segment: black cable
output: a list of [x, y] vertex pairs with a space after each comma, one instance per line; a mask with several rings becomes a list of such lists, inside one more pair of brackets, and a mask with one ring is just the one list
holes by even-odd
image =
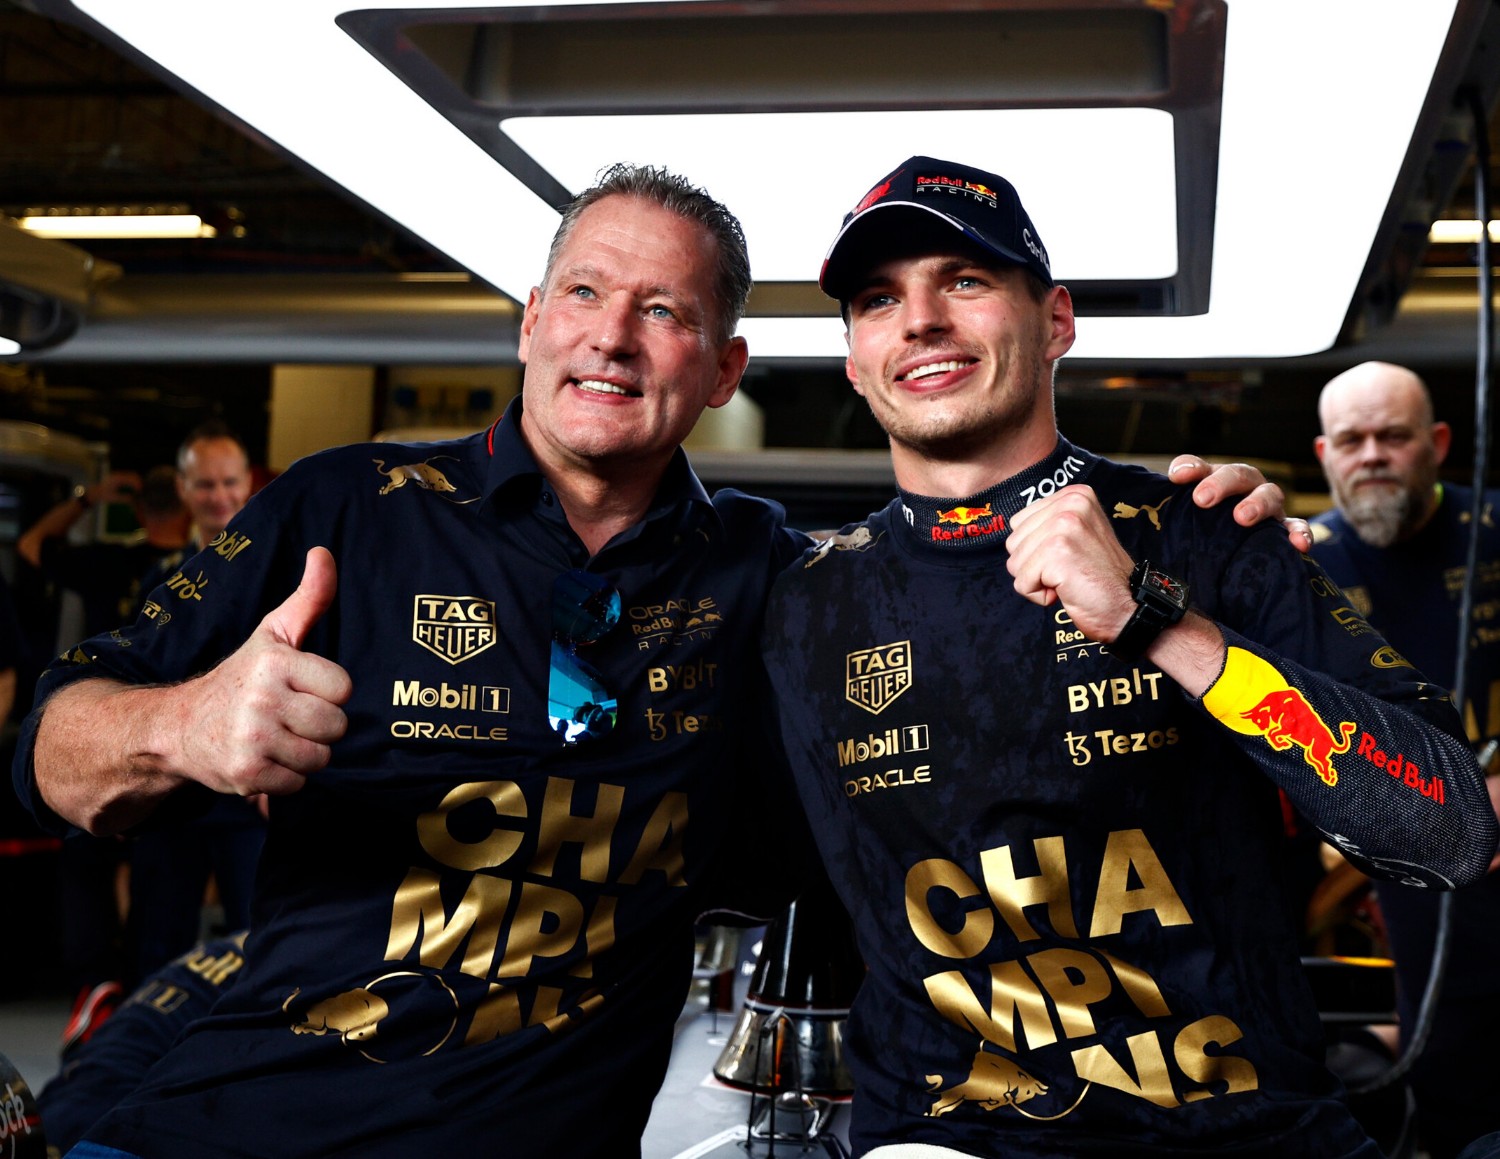
[[[1459, 606], [1457, 652], [1452, 698], [1462, 717], [1467, 700], [1469, 642], [1489, 449], [1489, 401], [1494, 333], [1494, 312], [1489, 230], [1489, 138], [1487, 112], [1477, 90], [1467, 87], [1460, 95], [1467, 105], [1473, 119], [1475, 139], [1475, 214], [1481, 224], [1477, 259], [1479, 295], [1475, 401], [1475, 435], [1470, 526], [1464, 581]], [[1384, 1089], [1403, 1077], [1419, 1058], [1429, 1039], [1447, 965], [1451, 942], [1452, 891], [1441, 893], [1429, 973], [1418, 1011], [1400, 1057], [1386, 1073], [1351, 1093], [1361, 1095]]]

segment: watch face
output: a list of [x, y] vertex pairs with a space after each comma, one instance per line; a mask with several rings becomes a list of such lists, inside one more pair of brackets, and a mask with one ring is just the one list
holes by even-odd
[[1143, 595], [1150, 595], [1179, 610], [1188, 606], [1188, 585], [1181, 580], [1175, 579], [1164, 571], [1158, 571], [1155, 567], [1148, 567], [1145, 576], [1140, 577], [1140, 587]]
[[1174, 603], [1179, 604], [1186, 599], [1186, 585], [1164, 573], [1153, 570], [1147, 573], [1143, 580], [1143, 585]]

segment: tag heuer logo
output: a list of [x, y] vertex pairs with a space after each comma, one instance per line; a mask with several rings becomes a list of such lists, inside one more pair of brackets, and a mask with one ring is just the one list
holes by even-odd
[[413, 622], [413, 640], [451, 665], [456, 665], [483, 652], [496, 642], [495, 607], [494, 602], [470, 596], [430, 595], [416, 595]]
[[846, 699], [873, 714], [879, 713], [912, 685], [911, 653], [909, 640], [848, 653], [846, 660]]

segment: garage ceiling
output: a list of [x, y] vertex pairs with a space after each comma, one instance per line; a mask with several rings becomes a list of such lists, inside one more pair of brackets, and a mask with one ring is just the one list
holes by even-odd
[[[344, 15], [319, 0], [129, 4], [112, 0], [0, 0], [0, 213], [13, 217], [46, 206], [184, 206], [216, 227], [212, 240], [87, 242], [85, 251], [106, 274], [68, 341], [13, 358], [28, 364], [344, 362], [466, 364], [514, 361], [515, 296], [535, 275], [557, 201], [588, 178], [584, 160], [543, 148], [585, 117], [637, 115], [647, 130], [693, 115], [808, 116], [836, 107], [863, 114], [949, 109], [950, 118], [1028, 105], [1056, 114], [1085, 105], [1171, 112], [1176, 266], [1166, 277], [1073, 279], [1089, 333], [1135, 337], [1157, 327], [1205, 327], [1209, 301], [1228, 292], [1209, 256], [1226, 235], [1224, 169], [1239, 106], [1226, 107], [1218, 80], [1242, 67], [1233, 34], [1256, 12], [1283, 11], [1279, 0], [1062, 0], [1048, 4], [1003, 0], [792, 2], [377, 6]], [[1084, 351], [1069, 367], [1083, 391], [1109, 376], [1202, 399], [1186, 367], [1253, 385], [1283, 365], [1315, 368], [1373, 355], [1451, 365], [1472, 359], [1473, 270], [1469, 247], [1429, 248], [1425, 224], [1438, 215], [1472, 216], [1471, 142], [1463, 89], [1491, 108], [1500, 76], [1494, 0], [1445, 0], [1453, 19], [1424, 56], [1425, 94], [1399, 123], [1381, 113], [1383, 84], [1367, 83], [1325, 105], [1295, 105], [1283, 128], [1242, 155], [1233, 188], [1256, 166], [1274, 174], [1304, 147], [1321, 157], [1346, 141], [1401, 139], [1400, 158], [1373, 197], [1354, 171], [1309, 187], [1279, 178], [1259, 203], [1296, 224], [1251, 254], [1276, 274], [1278, 312], [1259, 331], [1282, 331], [1319, 303], [1327, 342], [1301, 340], [1291, 361], [1209, 345], [1179, 359], [1144, 344]], [[427, 214], [412, 213], [363, 172], [288, 144], [294, 131], [238, 98], [225, 73], [248, 76], [256, 92], [295, 91], [304, 121], [321, 120], [383, 160], [376, 173], [423, 173], [408, 133], [308, 58], [302, 20], [335, 23], [340, 50], [417, 99], [444, 137], [451, 128], [489, 183], [499, 175], [529, 197], [518, 229], [491, 188], [428, 175]], [[1398, 33], [1410, 4], [1322, 0], [1284, 7], [1281, 53], [1260, 104], [1314, 72], [1327, 77], [1369, 55], [1346, 42], [1310, 47], [1317, 12], [1343, 13], [1349, 27]], [[779, 164], [783, 188], [825, 186], [835, 214], [887, 160], [885, 142], [846, 166], [745, 154], [731, 174], [755, 175]], [[767, 279], [756, 287], [756, 324], [827, 310], [804, 277]], [[760, 369], [751, 391], [774, 401], [782, 374], [835, 365], [826, 329]], [[1359, 216], [1364, 257], [1332, 293], [1318, 280], [1332, 232]], [[706, 175], [700, 146], [683, 137], [686, 159], [665, 158], [740, 208], [745, 190]], [[176, 49], [137, 19], [177, 12], [192, 35]], [[478, 252], [462, 240], [473, 200], [492, 217]], [[1421, 38], [1411, 31], [1387, 61], [1360, 65], [1399, 73]], [[1123, 182], [1088, 184], [1098, 212], [1106, 215]], [[522, 236], [515, 272], [493, 261], [508, 236]], [[1048, 163], [1058, 164], [1090, 151], [1062, 138]], [[893, 153], [930, 151], [904, 137]]]

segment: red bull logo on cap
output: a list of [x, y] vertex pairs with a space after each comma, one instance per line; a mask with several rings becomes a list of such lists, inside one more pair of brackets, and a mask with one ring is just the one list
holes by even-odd
[[891, 178], [873, 188], [861, 199], [852, 212], [853, 215], [858, 215], [882, 199], [889, 191], [895, 175]]
[[914, 181], [918, 192], [928, 189], [938, 189], [951, 193], [968, 193], [979, 199], [987, 202], [993, 207], [997, 205], [998, 197], [995, 191], [987, 185], [962, 178], [943, 175], [918, 175]]
[[1285, 750], [1296, 744], [1302, 748], [1305, 762], [1316, 771], [1325, 784], [1332, 786], [1337, 783], [1338, 775], [1332, 763], [1332, 755], [1349, 752], [1350, 737], [1357, 728], [1356, 722], [1341, 722], [1337, 739], [1322, 718], [1296, 689], [1289, 687], [1267, 695], [1249, 711], [1241, 714], [1259, 730], [1274, 749]]

